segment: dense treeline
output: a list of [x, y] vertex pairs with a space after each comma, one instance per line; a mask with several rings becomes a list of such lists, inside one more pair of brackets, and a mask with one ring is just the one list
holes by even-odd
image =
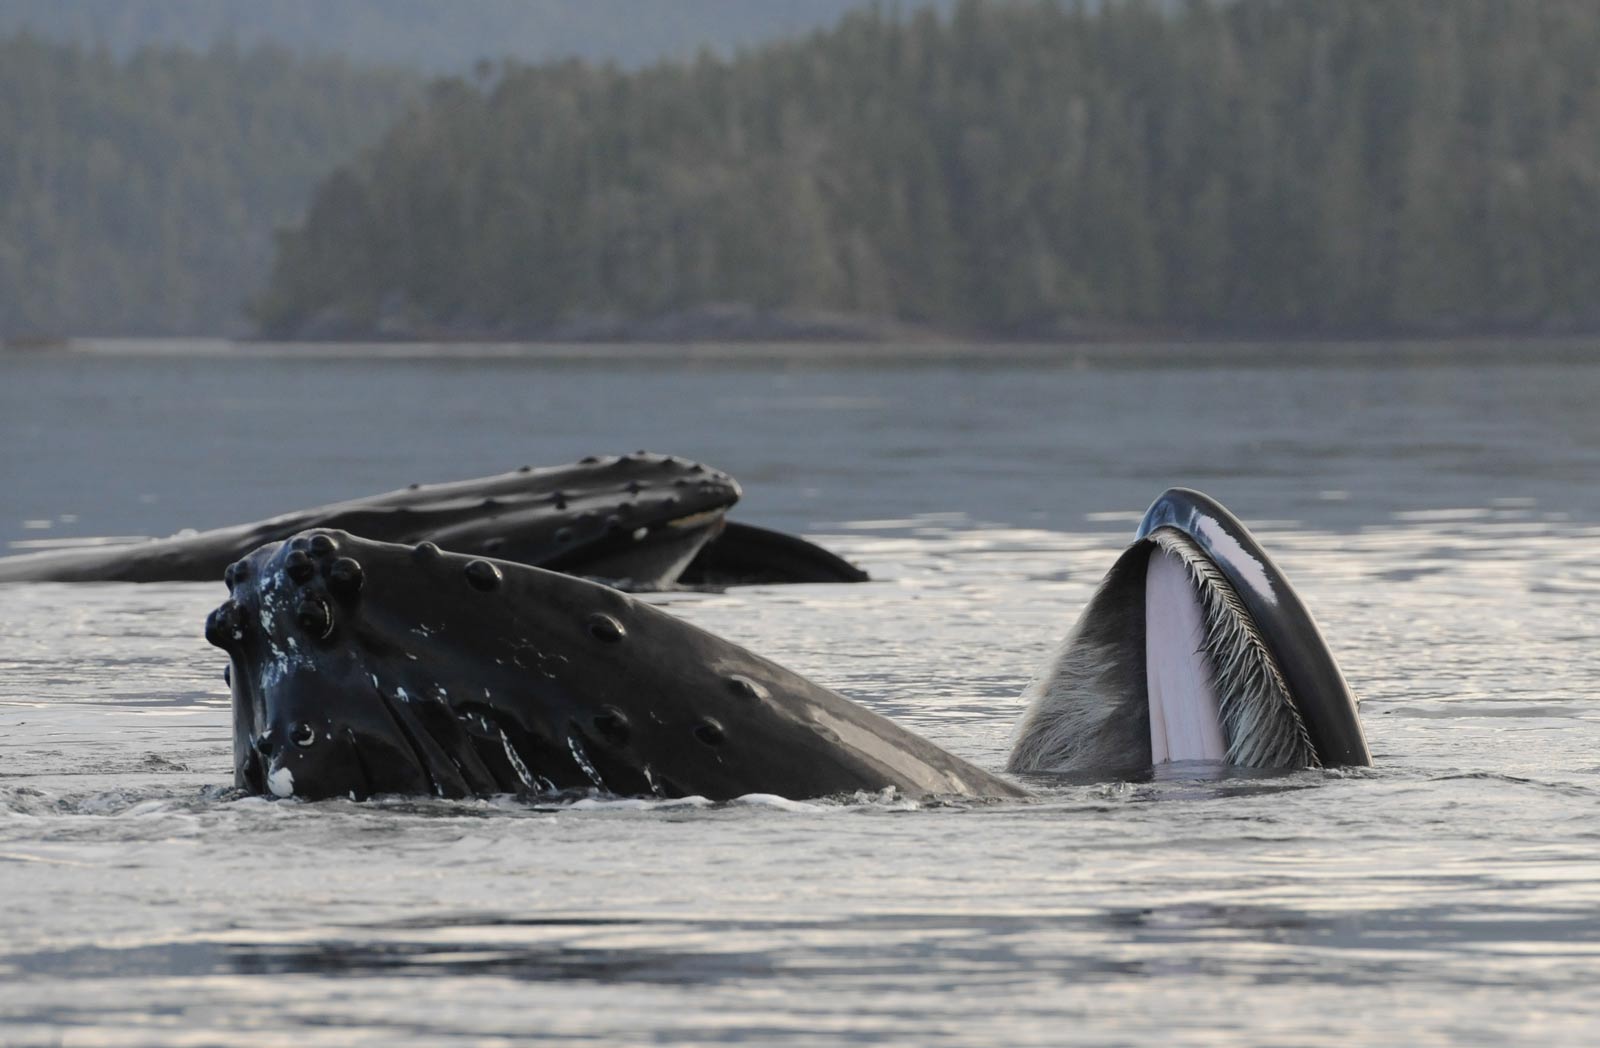
[[355, 69], [338, 60], [296, 60], [281, 49], [219, 47], [208, 53], [146, 49], [125, 60], [24, 35], [0, 40], [0, 335], [217, 333], [242, 328], [241, 303], [265, 281], [271, 266], [273, 229], [300, 217], [316, 181], [380, 136], [423, 86], [410, 74]]
[[[577, 57], [635, 65], [672, 56], [693, 56], [703, 47], [725, 50], [825, 26], [869, 0], [335, 0], [5, 0], [0, 5], [0, 34], [27, 30], [44, 37], [89, 46], [102, 45], [121, 58], [146, 45], [181, 46], [201, 51], [224, 39], [246, 46], [275, 42], [301, 53], [338, 54], [360, 62], [394, 64], [439, 73], [468, 71], [480, 58], [506, 56], [532, 61]], [[907, 8], [932, 3], [948, 6], [949, 0], [899, 0]]]
[[275, 274], [256, 311], [268, 331], [446, 328], [535, 332], [594, 317], [653, 317], [716, 302], [880, 316], [943, 326], [1040, 333], [1085, 324], [1216, 330], [1374, 331], [1600, 327], [1600, 6], [1589, 0], [1244, 0], [1231, 3], [967, 3], [946, 16], [878, 7], [802, 42], [628, 74], [578, 63], [506, 70], [490, 82], [445, 81], [377, 147], [321, 184], [303, 227], [282, 237]]

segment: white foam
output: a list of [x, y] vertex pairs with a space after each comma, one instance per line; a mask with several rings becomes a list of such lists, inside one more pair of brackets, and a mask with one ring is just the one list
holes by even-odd
[[768, 793], [748, 793], [735, 798], [734, 804], [776, 809], [781, 811], [814, 813], [829, 810], [824, 807], [816, 804], [799, 801]]
[[1220, 761], [1225, 759], [1226, 747], [1220, 724], [1220, 704], [1211, 683], [1215, 675], [1203, 649], [1204, 632], [1202, 611], [1184, 562], [1174, 554], [1158, 548], [1151, 552], [1146, 578], [1145, 606], [1147, 687], [1153, 764], [1177, 761]]
[[574, 801], [567, 806], [568, 810], [577, 811], [599, 810], [606, 811], [628, 811], [649, 810], [659, 806], [652, 800], [640, 798], [608, 798], [585, 797]]

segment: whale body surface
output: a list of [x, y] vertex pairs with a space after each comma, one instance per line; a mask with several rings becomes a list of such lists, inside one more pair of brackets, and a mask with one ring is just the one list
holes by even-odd
[[[306, 798], [424, 792], [445, 797], [594, 790], [620, 795], [724, 799], [757, 792], [800, 798], [892, 788], [907, 796], [1018, 797], [1025, 791], [800, 675], [607, 586], [525, 565], [440, 551], [432, 542], [406, 547], [321, 528], [261, 547], [227, 569], [230, 597], [207, 621], [207, 639], [230, 653], [236, 784], [255, 793]], [[1099, 777], [1141, 776], [1161, 763], [1202, 761], [1260, 770], [1370, 764], [1354, 698], [1305, 606], [1244, 526], [1204, 494], [1173, 488], [1158, 499], [1030, 693], [1008, 770]]]
[[631, 455], [589, 458], [566, 466], [527, 467], [494, 476], [430, 485], [415, 485], [392, 492], [289, 513], [263, 521], [129, 544], [0, 557], [0, 581], [211, 581], [221, 578], [226, 567], [259, 547], [313, 528], [339, 529], [382, 541], [414, 543], [428, 540], [444, 548], [545, 566], [557, 570], [629, 580], [645, 587], [671, 583], [721, 526], [725, 512], [741, 497], [737, 483], [723, 472], [675, 457], [640, 452]]
[[[1012, 772], [1080, 775], [1135, 774], [1165, 760], [1206, 759], [1246, 768], [1267, 769], [1371, 765], [1354, 696], [1314, 620], [1281, 571], [1241, 522], [1208, 495], [1175, 487], [1158, 497], [1143, 517], [1134, 540], [1112, 567], [1062, 645], [1027, 691], [1030, 705], [1022, 720], [1008, 765]], [[1182, 756], [1171, 752], [1169, 730], [1177, 717], [1192, 720]], [[1173, 615], [1172, 603], [1193, 604], [1194, 618]], [[1175, 587], [1181, 592], [1163, 607], [1151, 604]]]
[[208, 620], [207, 638], [230, 653], [236, 784], [253, 792], [308, 798], [403, 793], [461, 796], [593, 789], [621, 795], [726, 799], [750, 793], [813, 797], [892, 787], [906, 795], [1018, 796], [1018, 788], [789, 670], [607, 586], [532, 567], [318, 530], [257, 550], [228, 570], [231, 596]]
[[262, 521], [144, 541], [0, 557], [0, 582], [215, 581], [229, 565], [261, 546], [315, 528], [342, 530], [380, 541], [414, 544], [427, 541], [454, 552], [478, 554], [600, 579], [625, 590], [659, 590], [681, 585], [708, 588], [757, 583], [850, 582], [865, 580], [866, 573], [807, 540], [751, 525], [728, 523], [726, 513], [741, 496], [737, 481], [722, 471], [675, 456], [642, 451], [620, 456], [592, 456], [570, 465], [521, 469], [495, 476], [425, 485], [284, 514]]

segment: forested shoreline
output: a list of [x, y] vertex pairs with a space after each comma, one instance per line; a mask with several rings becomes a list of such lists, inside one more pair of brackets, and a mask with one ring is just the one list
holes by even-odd
[[729, 304], [762, 314], [862, 317], [950, 330], [1044, 336], [1110, 329], [1239, 334], [1590, 330], [1600, 326], [1593, 290], [1600, 281], [1600, 6], [1575, 0], [1239, 0], [1233, 3], [998, 4], [966, 1], [949, 16], [870, 9], [812, 37], [739, 55], [626, 73], [579, 63], [507, 68], [489, 81], [445, 80], [375, 148], [321, 183], [302, 227], [282, 237], [276, 270], [255, 311], [266, 332], [514, 334], [615, 330]]
[[298, 221], [317, 181], [378, 138], [421, 89], [425, 80], [403, 71], [356, 67], [336, 59], [300, 59], [279, 47], [217, 47], [205, 53], [172, 48], [145, 48], [126, 58], [22, 34], [0, 40], [0, 336], [224, 334], [249, 331], [241, 308], [268, 278], [275, 227]]
[[483, 63], [469, 76], [438, 79], [262, 47], [144, 48], [127, 57], [20, 35], [0, 40], [0, 337], [262, 333], [268, 337], [603, 339], [969, 337], [1224, 337], [1597, 332], [1600, 324], [1600, 6], [1581, 0], [1188, 0], [1184, 3], [963, 0], [951, 9], [875, 6], [800, 40], [635, 70], [591, 63]]

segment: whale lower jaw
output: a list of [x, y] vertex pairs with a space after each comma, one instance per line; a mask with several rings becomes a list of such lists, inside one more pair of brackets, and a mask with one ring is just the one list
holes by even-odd
[[1135, 543], [1119, 558], [1055, 656], [1025, 694], [1029, 702], [1008, 767], [1017, 773], [1136, 774], [1167, 761], [1216, 761], [1257, 769], [1318, 767], [1321, 763], [1281, 671], [1231, 584], [1193, 541], [1176, 529], [1162, 527]]

